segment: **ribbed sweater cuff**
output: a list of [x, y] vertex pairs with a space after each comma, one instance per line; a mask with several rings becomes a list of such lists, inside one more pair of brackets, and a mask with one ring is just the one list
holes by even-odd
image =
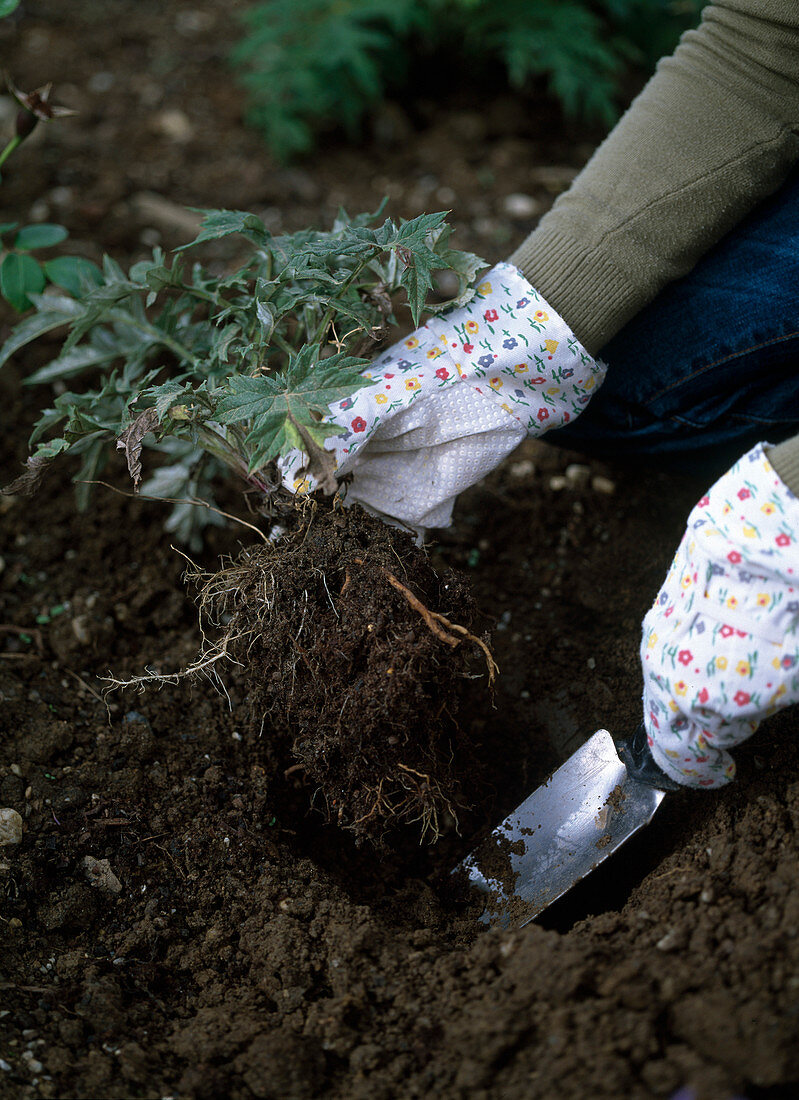
[[519, 268], [529, 282], [563, 318], [589, 353], [593, 356], [628, 321], [637, 308], [638, 298], [626, 277], [600, 249], [586, 248], [572, 238], [543, 226], [535, 230], [509, 258], [509, 262]]
[[771, 448], [767, 453], [768, 460], [782, 481], [795, 495], [799, 497], [799, 434], [788, 440]]

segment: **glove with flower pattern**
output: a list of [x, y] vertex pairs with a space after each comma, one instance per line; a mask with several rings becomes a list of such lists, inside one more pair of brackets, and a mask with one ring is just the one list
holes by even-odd
[[766, 716], [799, 700], [799, 500], [781, 480], [767, 458], [769, 445], [760, 443], [740, 459], [696, 505], [662, 589], [644, 621], [641, 655], [644, 674], [644, 718], [652, 758], [667, 776], [689, 787], [718, 787], [733, 779], [736, 767], [727, 750], [748, 738]]
[[[344, 433], [325, 440], [336, 462], [336, 476], [354, 475], [346, 496], [381, 514], [421, 529], [449, 525], [456, 495], [491, 471], [528, 434], [539, 435], [578, 416], [604, 377], [605, 367], [587, 353], [560, 317], [511, 264], [499, 264], [489, 272], [468, 304], [433, 320], [380, 355], [365, 373], [366, 385], [352, 396], [331, 406], [326, 421], [340, 426]], [[305, 473], [306, 457], [298, 450], [280, 461], [285, 485], [297, 492], [317, 487]]]

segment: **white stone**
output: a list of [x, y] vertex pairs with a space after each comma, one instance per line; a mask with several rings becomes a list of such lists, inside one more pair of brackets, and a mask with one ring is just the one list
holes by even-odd
[[8, 846], [17, 845], [22, 841], [23, 822], [22, 818], [18, 812], [12, 808], [0, 808], [0, 846]]
[[570, 483], [578, 485], [587, 483], [591, 473], [590, 467], [586, 465], [578, 463], [572, 463], [567, 466], [565, 472], [565, 476]]
[[614, 493], [616, 489], [616, 483], [609, 478], [599, 475], [593, 477], [591, 484], [594, 491], [598, 493], [609, 495]]

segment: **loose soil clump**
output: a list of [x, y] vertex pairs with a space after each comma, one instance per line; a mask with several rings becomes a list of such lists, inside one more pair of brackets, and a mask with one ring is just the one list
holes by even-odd
[[202, 575], [199, 603], [206, 634], [218, 632], [194, 667], [217, 671], [220, 658], [229, 658], [244, 667], [253, 737], [267, 741], [266, 756], [271, 773], [304, 779], [316, 807], [357, 837], [382, 843], [386, 833], [402, 824], [417, 825], [422, 838], [431, 841], [456, 824], [475, 782], [473, 749], [457, 721], [464, 680], [478, 676], [493, 682], [495, 667], [486, 643], [470, 632], [477, 609], [466, 578], [450, 569], [438, 573], [409, 533], [391, 527], [359, 508], [333, 507], [327, 499], [312, 499], [294, 517], [292, 528], [274, 541], [248, 548], [213, 575]]

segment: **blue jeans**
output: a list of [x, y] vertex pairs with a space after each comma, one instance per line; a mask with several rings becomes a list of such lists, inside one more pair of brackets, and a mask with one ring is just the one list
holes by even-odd
[[759, 440], [777, 443], [799, 432], [799, 170], [795, 170], [783, 186], [707, 253], [687, 276], [671, 284], [600, 350], [599, 355], [609, 366], [604, 384], [583, 414], [572, 423], [545, 436], [554, 443], [600, 458], [641, 458], [649, 456], [677, 468], [719, 473]]

